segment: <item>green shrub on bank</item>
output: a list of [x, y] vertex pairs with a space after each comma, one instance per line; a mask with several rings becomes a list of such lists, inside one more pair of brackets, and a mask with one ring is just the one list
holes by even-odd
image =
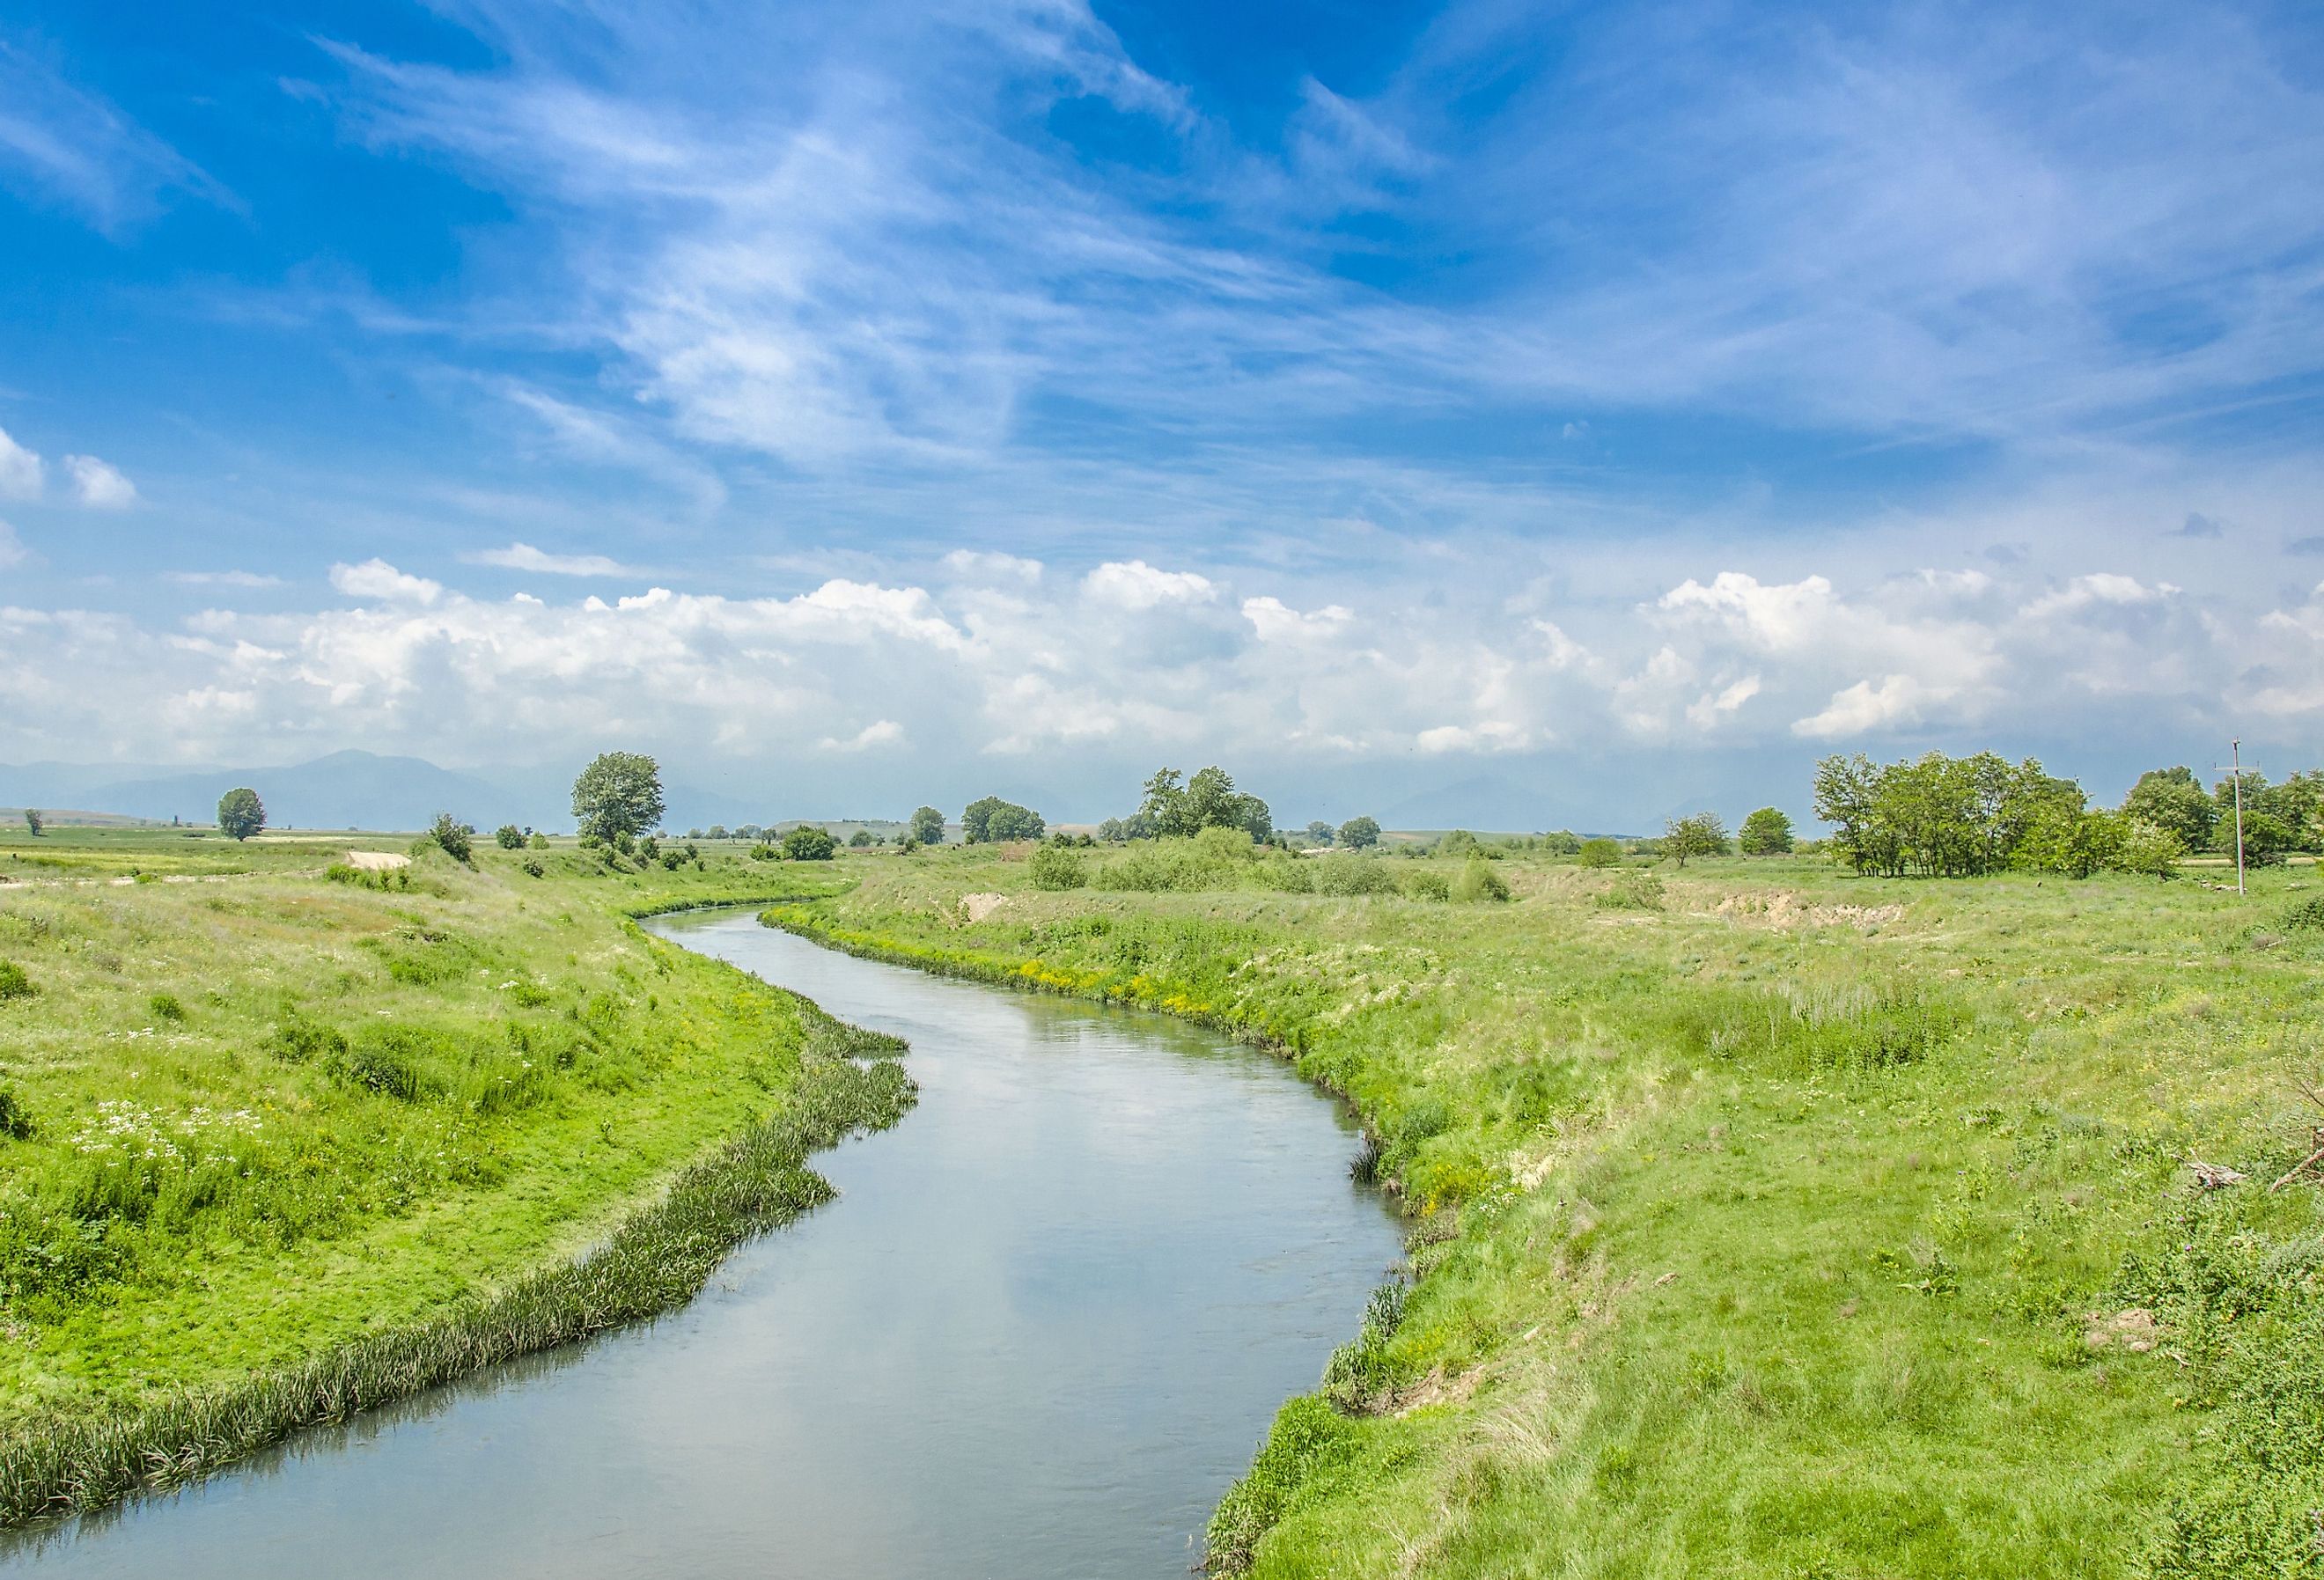
[[1067, 891], [1082, 888], [1088, 881], [1082, 861], [1073, 850], [1055, 843], [1047, 843], [1037, 849], [1029, 864], [1030, 875], [1035, 887], [1046, 891]]
[[1452, 899], [1467, 903], [1508, 901], [1511, 897], [1511, 891], [1508, 883], [1489, 862], [1480, 857], [1471, 857], [1465, 864], [1452, 890]]
[[12, 961], [0, 960], [0, 1002], [31, 997], [36, 990], [30, 977], [21, 966]]

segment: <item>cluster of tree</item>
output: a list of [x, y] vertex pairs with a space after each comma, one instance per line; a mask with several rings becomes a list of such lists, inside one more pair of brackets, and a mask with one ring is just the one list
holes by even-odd
[[[2222, 777], [2207, 794], [2190, 768], [2180, 766], [2144, 772], [2126, 798], [2122, 810], [2129, 818], [2173, 835], [2187, 849], [2234, 855], [2236, 851], [2236, 781]], [[2280, 783], [2270, 783], [2264, 775], [2247, 771], [2242, 777], [2242, 854], [2245, 865], [2279, 865], [2290, 853], [2324, 850], [2324, 771], [2295, 772]]]
[[1256, 844], [1268, 843], [1274, 833], [1270, 808], [1261, 798], [1237, 790], [1232, 778], [1218, 766], [1208, 766], [1183, 781], [1177, 769], [1162, 768], [1146, 782], [1139, 809], [1128, 822], [1129, 837], [1192, 836], [1209, 827], [1240, 828]]
[[1037, 812], [989, 795], [972, 803], [964, 809], [962, 820], [965, 841], [970, 844], [996, 843], [1042, 838], [1046, 831], [1046, 820]]
[[1934, 751], [1919, 758], [1880, 766], [1862, 755], [1829, 757], [1818, 762], [1814, 782], [1816, 816], [1835, 827], [1830, 847], [1860, 873], [1966, 877], [2012, 870], [2061, 873], [2080, 877], [2105, 869], [2165, 873], [2187, 847], [2174, 833], [2123, 812], [2092, 810], [2079, 783], [2048, 774], [2033, 758], [2013, 765], [1991, 752], [1956, 759]]

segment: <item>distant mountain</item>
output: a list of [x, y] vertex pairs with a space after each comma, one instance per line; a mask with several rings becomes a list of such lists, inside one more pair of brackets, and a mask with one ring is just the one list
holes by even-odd
[[419, 759], [348, 750], [304, 763], [284, 767], [171, 770], [45, 764], [0, 768], [0, 802], [68, 805], [164, 822], [174, 817], [198, 825], [214, 821], [218, 799], [229, 789], [246, 785], [259, 791], [272, 827], [385, 830], [422, 828], [442, 809], [484, 827], [512, 819], [522, 822], [523, 794]]

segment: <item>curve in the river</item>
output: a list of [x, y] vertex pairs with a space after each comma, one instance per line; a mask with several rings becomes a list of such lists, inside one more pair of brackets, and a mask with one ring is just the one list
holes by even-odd
[[1212, 1505], [1242, 1467], [1281, 1399], [1309, 1387], [1399, 1249], [1396, 1224], [1377, 1199], [1348, 1181], [1352, 1124], [1275, 1059], [1160, 1017], [1004, 992], [844, 956], [726, 911], [657, 919], [654, 930], [811, 997], [840, 1018], [908, 1038], [920, 1104], [903, 1123], [816, 1160], [842, 1193], [836, 1204], [738, 1250], [698, 1300], [662, 1320], [512, 1365], [290, 1444], [187, 1491], [14, 1538], [0, 1551], [0, 1573], [208, 1577], [669, 1575], [983, 1580], [995, 1576], [1184, 1576]]

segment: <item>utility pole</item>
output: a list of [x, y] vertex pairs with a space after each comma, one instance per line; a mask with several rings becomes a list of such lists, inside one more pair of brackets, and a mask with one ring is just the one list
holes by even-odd
[[2235, 845], [2237, 880], [2236, 890], [2239, 897], [2245, 895], [2245, 850], [2243, 830], [2243, 808], [2241, 781], [2244, 771], [2240, 763], [2240, 740], [2236, 737], [2231, 743], [2233, 764], [2230, 770], [2234, 789]]

